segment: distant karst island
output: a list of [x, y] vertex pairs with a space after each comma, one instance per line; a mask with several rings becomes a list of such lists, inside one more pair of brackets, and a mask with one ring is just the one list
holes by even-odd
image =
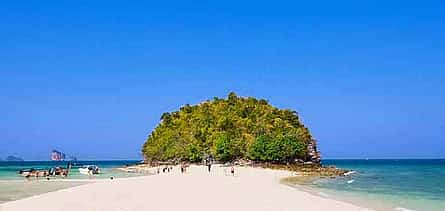
[[24, 159], [16, 156], [11, 155], [7, 157], [6, 156], [5, 161], [10, 162], [19, 162], [24, 161]]
[[181, 162], [198, 163], [210, 157], [215, 161], [220, 163], [233, 162], [265, 163], [274, 165], [305, 164], [320, 165], [320, 155], [318, 151], [316, 142], [309, 130], [301, 121], [297, 112], [289, 109], [280, 109], [269, 104], [267, 100], [250, 97], [241, 97], [231, 92], [226, 99], [216, 98], [194, 105], [185, 105], [177, 111], [163, 113], [159, 124], [151, 133], [142, 148], [143, 155], [147, 163], [166, 162], [176, 163]]

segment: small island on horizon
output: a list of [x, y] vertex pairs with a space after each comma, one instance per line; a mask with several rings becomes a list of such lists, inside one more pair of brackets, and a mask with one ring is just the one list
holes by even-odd
[[20, 162], [24, 161], [24, 159], [20, 157], [11, 155], [8, 156], [4, 159], [6, 160], [2, 160], [0, 157], [0, 163], [1, 161], [8, 162]]

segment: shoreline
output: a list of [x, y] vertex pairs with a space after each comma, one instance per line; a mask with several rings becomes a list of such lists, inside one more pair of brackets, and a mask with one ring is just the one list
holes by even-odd
[[[114, 179], [116, 180], [102, 179], [82, 185], [5, 203], [0, 205], [4, 211], [40, 209], [51, 210], [62, 210], [59, 206], [63, 206], [63, 211], [92, 210], [145, 210], [149, 209], [172, 210], [185, 209], [206, 210], [210, 207], [214, 210], [294, 210], [298, 209], [311, 210], [370, 210], [349, 203], [313, 195], [304, 191], [284, 185], [280, 181], [283, 177], [293, 176], [294, 172], [246, 167], [237, 167], [235, 176], [228, 175], [225, 167], [214, 166], [211, 173], [207, 172], [204, 166], [190, 166], [186, 174], [181, 174], [177, 166], [173, 167], [173, 172], [154, 175]], [[47, 203], [52, 203], [55, 205], [48, 208]], [[229, 207], [217, 206], [222, 203]], [[92, 196], [94, 200], [89, 200]]]
[[28, 180], [23, 177], [19, 177], [11, 179], [0, 179], [0, 209], [2, 204], [45, 194], [57, 191], [88, 184], [100, 182], [104, 182], [110, 180], [110, 177], [123, 179], [124, 178], [146, 176], [149, 174], [136, 174], [136, 173], [129, 176], [128, 174], [122, 177], [117, 177], [113, 175], [109, 175], [108, 177], [80, 178], [73, 178], [51, 177], [49, 181], [44, 177], [37, 179], [33, 177]]
[[[356, 197], [346, 197], [338, 195], [338, 191], [322, 189], [309, 186], [308, 181], [314, 182], [322, 178], [317, 178], [313, 176], [295, 176], [290, 178], [282, 178], [280, 182], [284, 185], [297, 189], [297, 190], [306, 192], [315, 196], [340, 201], [358, 206], [364, 208], [372, 210], [397, 210], [398, 207], [395, 208], [388, 204], [383, 203], [379, 201], [366, 200], [362, 198]], [[285, 181], [289, 179], [295, 179], [300, 181]], [[409, 210], [411, 209], [402, 208], [405, 210]], [[301, 177], [297, 179], [296, 177]]]

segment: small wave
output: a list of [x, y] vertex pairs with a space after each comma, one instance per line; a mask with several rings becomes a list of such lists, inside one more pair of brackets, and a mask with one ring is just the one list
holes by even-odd
[[411, 209], [401, 207], [396, 207], [395, 210], [398, 211], [416, 211]]
[[351, 171], [344, 173], [344, 176], [347, 176], [357, 173], [356, 171]]
[[356, 180], [351, 180], [347, 181], [348, 184], [350, 184], [354, 182]]
[[329, 198], [329, 195], [323, 192], [317, 192], [318, 195], [326, 198]]

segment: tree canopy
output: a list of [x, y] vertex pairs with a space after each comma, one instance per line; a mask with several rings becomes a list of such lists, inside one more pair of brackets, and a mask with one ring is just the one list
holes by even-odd
[[199, 162], [207, 155], [212, 155], [216, 160], [224, 162], [241, 159], [265, 162], [284, 163], [294, 162], [296, 159], [306, 161], [311, 160], [311, 150], [315, 142], [307, 128], [303, 125], [295, 111], [287, 109], [279, 109], [269, 104], [266, 100], [249, 97], [240, 97], [231, 92], [226, 99], [215, 98], [193, 106], [186, 104], [177, 111], [163, 113], [159, 124], [149, 136], [142, 149], [146, 161], [176, 161]]

